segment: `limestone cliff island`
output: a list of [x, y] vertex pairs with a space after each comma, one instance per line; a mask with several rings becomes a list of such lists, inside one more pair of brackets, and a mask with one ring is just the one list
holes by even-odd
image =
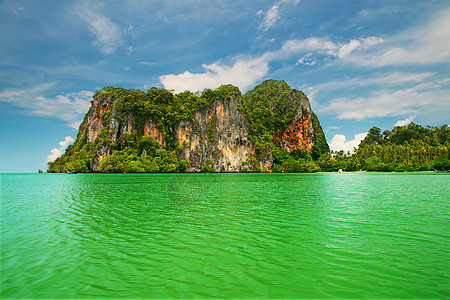
[[152, 88], [146, 92], [138, 90], [107, 87], [97, 92], [93, 97], [92, 104], [80, 126], [75, 143], [67, 148], [66, 152], [49, 165], [48, 172], [64, 172], [68, 170], [80, 172], [251, 172], [270, 171], [281, 167], [283, 157], [294, 154], [300, 157], [305, 156], [315, 158], [330, 151], [318, 119], [311, 109], [309, 101], [303, 92], [290, 88], [284, 81], [268, 80], [242, 95], [238, 88], [231, 85], [224, 85], [216, 89], [206, 89], [200, 94], [187, 91], [175, 95], [166, 89]]

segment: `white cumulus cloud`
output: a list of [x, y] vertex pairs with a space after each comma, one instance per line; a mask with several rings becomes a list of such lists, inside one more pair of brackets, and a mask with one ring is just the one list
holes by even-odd
[[208, 65], [202, 65], [206, 71], [203, 73], [193, 73], [186, 71], [181, 74], [172, 74], [161, 76], [159, 78], [165, 89], [172, 89], [177, 93], [187, 90], [194, 91], [201, 91], [206, 88], [216, 88], [223, 84], [231, 84], [237, 86], [240, 90], [244, 92], [253, 84], [267, 74], [268, 70], [268, 64], [261, 56], [260, 58], [244, 59], [238, 59], [233, 65], [225, 65], [218, 62]]
[[366, 132], [355, 135], [353, 140], [347, 141], [345, 136], [340, 134], [336, 134], [333, 138], [329, 145], [331, 150], [338, 151], [344, 150], [344, 152], [349, 152], [347, 151], [353, 152], [354, 148], [357, 148], [361, 141], [366, 137], [368, 133]]
[[66, 136], [64, 140], [59, 142], [59, 148], [55, 148], [51, 149], [51, 155], [50, 153], [47, 157], [47, 162], [52, 162], [57, 158], [62, 155], [64, 151], [70, 144], [74, 142], [74, 139], [70, 136]]
[[404, 119], [406, 120], [400, 120], [394, 125], [397, 126], [405, 126], [409, 125], [413, 121], [416, 116], [417, 115], [412, 115], [414, 116], [409, 116], [411, 117]]

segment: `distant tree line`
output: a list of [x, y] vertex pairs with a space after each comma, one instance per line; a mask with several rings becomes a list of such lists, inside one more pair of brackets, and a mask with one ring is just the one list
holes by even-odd
[[370, 129], [367, 136], [361, 142], [354, 154], [346, 153], [342, 151], [332, 153], [328, 166], [323, 166], [325, 170], [331, 170], [342, 169], [350, 171], [358, 170], [395, 172], [410, 171], [450, 170], [450, 158], [449, 154], [450, 140], [450, 131], [448, 125], [444, 125], [440, 127], [425, 127], [411, 123], [407, 126], [397, 126], [391, 131], [387, 130], [382, 133], [380, 129], [376, 127]]

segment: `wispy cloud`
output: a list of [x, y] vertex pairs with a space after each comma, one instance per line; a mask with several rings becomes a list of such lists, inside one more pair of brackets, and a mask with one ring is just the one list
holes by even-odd
[[[352, 39], [347, 42], [338, 41], [323, 37], [312, 37], [305, 39], [295, 39], [286, 41], [279, 51], [272, 52], [267, 54], [274, 56], [274, 59], [283, 59], [287, 56], [298, 54], [303, 54], [305, 58], [319, 55], [324, 56], [329, 61], [334, 61], [338, 60], [344, 63], [349, 63], [367, 67], [401, 66], [406, 65], [419, 65], [450, 62], [450, 52], [443, 49], [450, 49], [450, 9], [446, 9], [436, 14], [428, 23], [408, 29], [400, 33], [390, 37], [381, 37], [377, 36], [361, 37]], [[301, 57], [298, 62], [303, 62]], [[318, 59], [313, 60], [317, 63]]]
[[382, 72], [370, 74], [369, 76], [360, 76], [352, 78], [346, 78], [342, 80], [335, 80], [322, 83], [315, 86], [310, 89], [317, 93], [326, 90], [328, 91], [333, 90], [346, 89], [350, 88], [363, 87], [375, 86], [392, 87], [406, 85], [414, 83], [418, 83], [423, 82], [426, 80], [432, 80], [432, 76], [436, 74], [431, 72], [416, 73], [406, 72], [399, 72], [395, 71], [393, 72]]
[[[95, 37], [94, 45], [100, 49], [104, 54], [111, 54], [115, 52], [117, 48], [124, 44], [123, 33], [119, 28], [119, 26], [108, 18], [94, 11], [94, 9], [85, 6], [80, 8], [78, 16], [88, 25], [91, 32]], [[128, 53], [131, 55], [132, 47], [128, 49]]]
[[241, 91], [245, 91], [258, 80], [259, 80], [267, 74], [268, 70], [268, 64], [262, 56], [258, 58], [242, 59], [238, 59], [231, 65], [225, 65], [219, 62], [212, 64], [203, 66], [206, 71], [203, 73], [192, 73], [188, 71], [181, 74], [172, 74], [160, 76], [160, 82], [168, 89], [173, 89], [177, 92], [181, 92], [187, 90], [196, 91], [200, 91], [206, 88], [215, 88], [223, 84], [232, 84], [240, 88]]
[[336, 115], [340, 119], [352, 119], [359, 120], [382, 117], [393, 116], [399, 116], [407, 114], [413, 114], [430, 115], [435, 114], [435, 119], [441, 119], [450, 114], [450, 106], [448, 106], [448, 90], [439, 88], [433, 84], [428, 83], [421, 84], [408, 88], [391, 91], [385, 89], [372, 92], [367, 97], [347, 98], [338, 98], [320, 105], [315, 109], [320, 113]]
[[23, 13], [26, 9], [26, 8], [23, 4], [18, 1], [3, 1], [0, 5], [0, 9], [13, 14], [15, 15], [19, 15]]
[[347, 43], [340, 46], [338, 51], [335, 55], [341, 59], [347, 56], [354, 51], [358, 49], [366, 49], [383, 42], [383, 39], [379, 37], [373, 36], [365, 38], [354, 39]]
[[[335, 60], [347, 58], [352, 53], [358, 50], [363, 50], [368, 49], [378, 44], [384, 42], [382, 38], [374, 36], [361, 38], [351, 40], [346, 43], [336, 42], [324, 37], [313, 37], [305, 39], [299, 39], [289, 40], [284, 43], [280, 50], [266, 54], [274, 59], [284, 59], [287, 57], [297, 54], [306, 53], [299, 61], [303, 58], [313, 57], [314, 53], [321, 56], [325, 56], [329, 60]], [[317, 62], [317, 58], [313, 61]]]
[[278, 1], [273, 4], [265, 13], [261, 10], [257, 12], [257, 15], [264, 15], [264, 17], [263, 21], [259, 24], [259, 29], [263, 31], [268, 31], [280, 18], [280, 6], [285, 3], [291, 3], [298, 4], [300, 0], [281, 0], [283, 1]]
[[0, 91], [0, 101], [7, 102], [13, 102], [17, 101], [17, 99], [21, 98], [25, 98], [30, 95], [43, 92], [55, 86], [56, 83], [52, 82], [48, 83], [40, 84], [34, 86], [27, 89], [7, 89]]
[[450, 63], [450, 51], [445, 51], [450, 48], [450, 13], [450, 9], [446, 9], [438, 13], [427, 23], [421, 26], [415, 26], [391, 37], [385, 38], [385, 42], [382, 46], [370, 51], [351, 57], [348, 61], [364, 66], [376, 67], [414, 65], [421, 65], [441, 63]]
[[57, 158], [62, 155], [64, 151], [70, 144], [74, 142], [74, 139], [70, 136], [66, 136], [64, 140], [59, 142], [59, 148], [55, 148], [51, 149], [51, 155], [50, 153], [47, 157], [47, 162], [52, 162]]
[[297, 64], [300, 64], [312, 66], [316, 64], [317, 62], [316, 58], [311, 54], [313, 53], [307, 53], [297, 61]]
[[79, 122], [87, 111], [90, 105], [90, 101], [93, 95], [93, 93], [89, 91], [83, 91], [71, 93], [65, 93], [50, 97], [43, 96], [43, 94], [48, 92], [51, 88], [55, 86], [55, 83], [46, 83], [23, 89], [18, 90], [14, 89], [7, 89], [0, 92], [0, 101], [8, 103], [21, 108], [31, 114], [35, 115], [51, 117], [57, 118], [67, 122], [68, 126], [78, 129]]
[[259, 27], [259, 29], [261, 29], [264, 31], [266, 31], [274, 25], [276, 21], [280, 18], [279, 13], [279, 3], [278, 3], [274, 5], [265, 13], [265, 15], [264, 19], [262, 22]]
[[[369, 75], [329, 81], [311, 87], [311, 95], [314, 99], [317, 112], [324, 114], [333, 115], [340, 119], [364, 120], [374, 118], [410, 115], [420, 115], [422, 119], [426, 118], [432, 122], [445, 122], [450, 114], [449, 98], [450, 88], [447, 78], [442, 78], [442, 74], [435, 72], [400, 72], [402, 66], [411, 67], [415, 65], [446, 64], [450, 63], [450, 52], [443, 49], [450, 49], [450, 10], [444, 10], [435, 15], [430, 21], [406, 30], [393, 36], [356, 38], [344, 43], [324, 38], [314, 37], [302, 40], [292, 40], [285, 42], [281, 49], [271, 54], [278, 60], [296, 54], [303, 54], [296, 64], [318, 65], [321, 60], [326, 62], [325, 67], [339, 64], [348, 68], [355, 72], [360, 68], [384, 71], [373, 72]], [[339, 95], [338, 91], [344, 92], [347, 96], [332, 98], [328, 95]], [[352, 97], [350, 91], [357, 89], [359, 96]], [[411, 120], [402, 120], [402, 124]]]
[[155, 62], [142, 61], [140, 62], [139, 63], [139, 64], [147, 66], [152, 66], [156, 64]]
[[318, 51], [318, 52], [332, 55], [336, 55], [336, 50], [339, 48], [337, 44], [327, 38], [315, 37], [305, 39], [299, 39], [289, 40], [283, 43], [283, 45], [280, 50], [272, 53], [275, 58], [285, 57], [286, 55], [290, 55], [299, 53], [303, 52]]

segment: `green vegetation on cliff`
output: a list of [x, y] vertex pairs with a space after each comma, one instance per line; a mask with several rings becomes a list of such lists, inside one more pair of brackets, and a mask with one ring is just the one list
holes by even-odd
[[57, 158], [54, 162], [50, 162], [49, 165], [48, 172], [65, 172], [69, 170], [75, 170], [79, 172], [89, 172], [91, 163], [94, 158], [98, 144], [94, 143], [85, 143], [86, 136], [85, 131], [79, 131], [77, 138], [74, 144], [68, 146], [68, 147], [63, 155]]
[[[243, 96], [237, 87], [230, 85], [224, 85], [216, 89], [206, 89], [199, 95], [186, 91], [175, 95], [168, 90], [153, 87], [146, 92], [130, 89], [107, 87], [95, 94], [93, 104], [81, 125], [75, 143], [69, 147], [64, 154], [49, 165], [48, 172], [64, 172], [71, 169], [80, 172], [92, 172], [94, 164], [99, 172], [183, 172], [187, 170], [189, 162], [181, 158], [181, 149], [174, 133], [182, 120], [193, 121], [196, 113], [210, 106], [216, 101], [233, 101], [244, 117], [249, 133], [248, 137], [256, 149], [254, 154], [242, 163], [247, 171], [262, 171], [258, 162], [274, 158], [275, 171], [316, 171], [320, 169], [314, 161], [330, 152], [316, 115], [311, 112], [308, 99], [302, 92], [292, 89], [283, 81], [267, 80]], [[302, 149], [295, 149], [289, 152], [274, 143], [274, 132], [283, 130], [294, 121], [301, 105], [306, 107], [316, 134], [313, 137], [312, 153]], [[105, 103], [109, 105], [101, 115], [99, 122], [99, 131], [94, 140], [88, 141], [88, 116]], [[118, 121], [120, 126], [127, 122], [126, 117], [132, 120], [131, 132], [122, 133], [115, 138], [111, 138], [111, 117]], [[146, 121], [150, 119], [164, 138], [164, 143], [160, 144], [155, 138], [144, 134]], [[202, 167], [202, 171], [214, 171], [212, 158]], [[211, 131], [207, 141], [213, 143], [217, 142]], [[94, 102], [98, 104], [94, 109]], [[212, 127], [207, 129], [213, 131]]]
[[[272, 142], [274, 130], [284, 128], [293, 121], [299, 103], [292, 101], [289, 97], [292, 91], [290, 87], [283, 81], [267, 80], [245, 94], [243, 103], [241, 107], [243, 113], [246, 117], [248, 124], [250, 137], [254, 143], [261, 142]], [[306, 97], [300, 91], [302, 97]]]
[[[245, 94], [242, 110], [249, 124], [250, 136], [254, 143], [269, 143], [273, 141], [273, 135], [275, 130], [285, 129], [288, 125], [292, 123], [299, 108], [302, 102], [309, 107], [309, 101], [303, 92], [290, 88], [288, 84], [283, 81], [271, 80], [267, 80]], [[320, 157], [322, 153], [329, 153], [329, 147], [327, 143], [319, 121], [316, 115], [311, 111], [311, 119], [314, 130], [314, 138], [313, 155], [316, 159]]]
[[205, 89], [202, 94], [198, 96], [189, 91], [186, 91], [175, 95], [167, 90], [154, 87], [146, 92], [138, 90], [108, 87], [96, 93], [94, 97], [101, 101], [105, 98], [111, 95], [116, 96], [113, 105], [118, 115], [123, 115], [129, 112], [133, 115], [133, 123], [135, 130], [134, 134], [141, 137], [144, 133], [144, 123], [146, 119], [151, 118], [156, 125], [159, 131], [163, 133], [171, 151], [176, 148], [172, 133], [181, 120], [192, 120], [195, 113], [204, 108], [210, 105], [216, 100], [223, 99], [227, 99], [234, 96], [241, 97], [241, 94], [238, 88], [231, 85], [224, 85], [216, 89]]
[[[250, 139], [256, 145], [255, 160], [262, 159], [271, 153], [273, 156], [273, 172], [279, 172], [283, 171], [292, 172], [314, 172], [320, 170], [317, 164], [313, 162], [319, 159], [324, 154], [330, 153], [329, 147], [317, 116], [310, 110], [312, 124], [314, 131], [314, 142], [311, 153], [303, 149], [295, 149], [289, 152], [283, 149], [278, 145], [274, 143], [274, 132], [283, 130], [294, 121], [296, 114], [302, 103], [310, 109], [309, 105], [309, 101], [303, 92], [290, 88], [288, 84], [283, 81], [267, 80], [245, 94], [241, 109], [248, 122]], [[302, 155], [298, 155], [301, 151]]]
[[123, 172], [132, 173], [155, 172], [184, 172], [187, 168], [187, 162], [178, 158], [177, 151], [170, 151], [160, 147], [159, 142], [155, 140], [152, 136], [141, 136], [138, 140], [134, 135], [122, 134], [120, 141], [120, 148], [116, 150], [110, 155], [106, 156], [99, 164], [99, 172]]
[[[122, 134], [117, 141], [112, 141], [108, 138], [110, 111], [104, 113], [101, 120], [104, 126], [94, 142], [86, 142], [86, 130], [85, 126], [87, 114], [81, 125], [75, 143], [69, 146], [64, 154], [49, 165], [48, 172], [64, 172], [68, 170], [74, 170], [78, 172], [88, 172], [93, 171], [91, 167], [97, 151], [106, 146], [112, 150], [112, 154], [106, 156], [99, 164], [99, 172], [184, 172], [187, 168], [187, 162], [179, 157], [179, 145], [174, 142], [173, 133], [177, 124], [182, 120], [193, 120], [194, 113], [212, 104], [216, 99], [225, 99], [232, 97], [241, 97], [240, 91], [235, 87], [228, 84], [214, 90], [207, 89], [199, 96], [187, 91], [175, 95], [164, 89], [152, 88], [146, 93], [138, 90], [107, 87], [95, 94], [93, 98], [100, 102], [109, 97], [114, 97], [111, 105], [115, 110], [116, 117], [122, 122], [125, 115], [129, 112], [133, 117], [133, 131], [129, 134]], [[147, 118], [151, 118], [158, 129], [165, 137], [166, 146], [162, 148], [158, 141], [150, 136], [144, 136], [144, 122]]]

